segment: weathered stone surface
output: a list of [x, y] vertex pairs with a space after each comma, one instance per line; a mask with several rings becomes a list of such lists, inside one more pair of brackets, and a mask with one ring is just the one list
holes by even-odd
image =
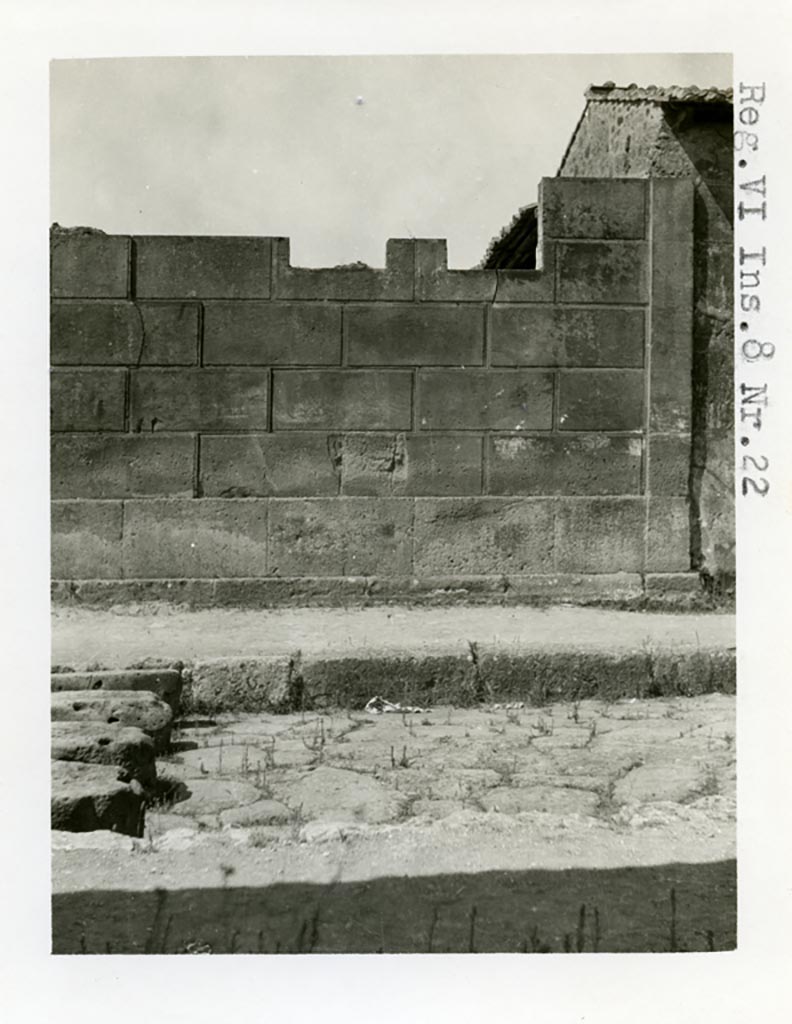
[[412, 419], [411, 402], [412, 374], [408, 371], [387, 370], [297, 371], [276, 370], [273, 374], [273, 425], [275, 429], [374, 430], [392, 429], [401, 430], [410, 428]]
[[232, 299], [269, 298], [270, 292], [271, 239], [251, 237], [196, 237], [147, 236], [135, 238], [137, 295], [144, 298], [227, 298]]
[[649, 492], [654, 495], [675, 496], [684, 496], [688, 495], [691, 457], [691, 438], [685, 435], [650, 435], [649, 444], [650, 455], [649, 468]]
[[198, 355], [198, 303], [158, 303], [57, 301], [52, 304], [50, 324], [51, 359], [52, 365], [195, 365]]
[[493, 498], [470, 499], [416, 499], [415, 517], [414, 562], [415, 572], [419, 574], [512, 573], [543, 572], [552, 569], [553, 547], [553, 512], [551, 503], [537, 499], [512, 500]]
[[119, 435], [111, 436], [84, 434], [53, 437], [51, 441], [51, 489], [54, 498], [119, 498], [152, 495], [167, 495], [175, 497], [193, 497], [195, 441], [192, 436], [163, 437]]
[[488, 493], [516, 495], [589, 494], [639, 494], [641, 489], [642, 441], [636, 438], [592, 434], [584, 436], [493, 436], [489, 438], [489, 472]]
[[190, 689], [190, 703], [194, 710], [209, 713], [229, 708], [247, 712], [257, 712], [287, 708], [294, 696], [292, 684], [294, 659], [287, 657], [265, 657], [245, 660], [221, 658], [197, 661], [192, 668], [192, 679]]
[[50, 372], [50, 408], [51, 428], [52, 432], [71, 431], [123, 431], [125, 422], [126, 371], [121, 369], [57, 369]]
[[129, 669], [111, 671], [103, 670], [67, 672], [53, 672], [51, 676], [51, 692], [86, 690], [110, 692], [117, 691], [144, 691], [153, 693], [170, 706], [174, 713], [177, 711], [182, 689], [182, 680], [181, 671], [174, 669]]
[[446, 429], [477, 429], [526, 430], [549, 429], [552, 424], [553, 382], [552, 373], [537, 371], [470, 370], [447, 370], [443, 371], [420, 371], [417, 376], [417, 422], [419, 429], [431, 430]]
[[613, 793], [613, 799], [620, 803], [653, 803], [663, 801], [681, 802], [699, 793], [704, 782], [704, 774], [700, 764], [681, 762], [637, 766], [624, 777], [616, 782]]
[[293, 813], [283, 804], [273, 799], [262, 799], [253, 803], [227, 809], [219, 812], [219, 820], [223, 826], [247, 827], [274, 825], [283, 825], [293, 819]]
[[643, 310], [542, 306], [494, 305], [490, 312], [491, 360], [495, 366], [639, 367], [643, 365], [645, 321]]
[[54, 297], [126, 298], [128, 292], [130, 267], [130, 241], [128, 237], [107, 235], [102, 232], [85, 229], [60, 230], [54, 229], [50, 237], [51, 273], [51, 289]]
[[303, 819], [343, 822], [365, 822], [371, 824], [393, 821], [398, 818], [406, 801], [404, 796], [368, 775], [342, 769], [321, 766], [284, 785], [274, 781], [272, 787], [277, 798], [280, 794], [293, 810], [299, 808]]
[[646, 242], [621, 241], [617, 242], [557, 242], [558, 280], [558, 298], [559, 302], [582, 303], [619, 303], [644, 304], [648, 298]]
[[341, 356], [341, 305], [264, 302], [223, 303], [209, 302], [204, 305], [204, 339], [203, 356], [205, 365], [245, 364], [250, 365], [339, 364]]
[[286, 435], [264, 434], [201, 436], [200, 477], [201, 493], [207, 497], [302, 496], [336, 495], [339, 490], [339, 464], [340, 450], [332, 436], [316, 433], [290, 433]]
[[487, 791], [479, 798], [483, 808], [505, 814], [515, 814], [528, 811], [542, 811], [560, 815], [592, 815], [600, 799], [596, 793], [580, 789], [538, 785], [527, 787], [498, 787]]
[[641, 498], [605, 498], [590, 500], [580, 498], [559, 503], [557, 524], [557, 567], [563, 571], [588, 572], [611, 572], [617, 569], [626, 572], [642, 571], [644, 562], [645, 504]]
[[242, 781], [218, 779], [189, 779], [186, 783], [188, 794], [185, 799], [173, 804], [171, 813], [183, 816], [215, 815], [227, 809], [253, 805], [261, 796], [260, 791], [250, 783]]
[[51, 718], [53, 722], [93, 722], [138, 728], [153, 738], [156, 751], [163, 750], [168, 744], [173, 716], [171, 708], [152, 693], [140, 691], [118, 691], [105, 693], [98, 691], [62, 691], [51, 693]]
[[268, 423], [268, 402], [269, 372], [261, 369], [201, 369], [133, 370], [130, 384], [130, 425], [136, 431], [245, 430], [266, 430]]
[[54, 579], [116, 579], [121, 576], [121, 539], [123, 514], [121, 501], [52, 501], [51, 506], [51, 571]]
[[279, 499], [271, 501], [269, 535], [270, 571], [279, 575], [312, 575], [346, 576], [407, 574], [411, 568], [411, 541], [412, 505], [409, 500], [352, 498], [336, 499]]
[[51, 734], [51, 755], [53, 760], [70, 761], [117, 766], [124, 770], [120, 777], [125, 781], [135, 779], [145, 787], [153, 785], [156, 779], [155, 753], [153, 739], [138, 728], [124, 726], [120, 724], [106, 724], [89, 721], [62, 721], [52, 723]]
[[690, 507], [687, 499], [683, 497], [650, 497], [649, 502], [648, 536], [647, 541], [647, 570], [654, 572], [683, 572], [691, 569], [690, 516]]
[[136, 837], [143, 835], [145, 805], [142, 787], [137, 781], [125, 782], [119, 779], [120, 768], [109, 766], [54, 760], [51, 764], [51, 827], [58, 830], [81, 832], [105, 829]]
[[549, 238], [637, 239], [645, 238], [645, 218], [647, 183], [639, 180], [587, 179], [577, 180], [556, 177], [542, 179], [540, 193], [541, 220], [543, 236]]
[[433, 496], [476, 494], [481, 492], [482, 470], [482, 438], [459, 433], [452, 436], [363, 433], [343, 435], [336, 440], [340, 460], [342, 492], [347, 495], [376, 496], [414, 495]]
[[267, 571], [267, 501], [257, 499], [206, 499], [131, 501], [125, 503], [124, 518], [123, 555], [124, 576], [143, 578], [203, 578], [265, 575]]
[[484, 333], [483, 309], [468, 306], [403, 304], [349, 306], [345, 309], [344, 320], [349, 365], [481, 365], [483, 361]]
[[639, 370], [571, 370], [560, 373], [559, 396], [559, 427], [563, 430], [640, 430], [643, 425], [644, 373]]

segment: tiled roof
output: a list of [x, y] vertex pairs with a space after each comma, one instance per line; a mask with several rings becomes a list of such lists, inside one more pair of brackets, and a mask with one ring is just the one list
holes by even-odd
[[483, 259], [479, 265], [483, 269], [497, 269], [501, 268], [522, 269], [534, 269], [536, 264], [537, 228], [537, 205], [533, 204], [520, 209], [509, 224], [490, 243]]
[[607, 82], [602, 85], [591, 85], [585, 95], [586, 99], [592, 101], [636, 102], [640, 101], [660, 103], [732, 103], [733, 90], [713, 87], [707, 88], [700, 88], [696, 86], [681, 86], [659, 87], [652, 85], [641, 87], [634, 84], [619, 87], [612, 82]]

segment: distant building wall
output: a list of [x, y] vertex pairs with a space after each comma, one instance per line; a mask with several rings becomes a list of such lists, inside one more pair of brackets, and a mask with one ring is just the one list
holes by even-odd
[[206, 603], [407, 598], [447, 593], [484, 600], [631, 598], [686, 590], [697, 581], [689, 501], [692, 419], [694, 204], [703, 202], [690, 181], [551, 178], [541, 183], [539, 271], [448, 270], [444, 240], [389, 240], [386, 268], [291, 268], [286, 238], [127, 237], [53, 229], [51, 278], [53, 574], [56, 595], [108, 601], [166, 596]]
[[589, 90], [587, 105], [558, 173], [563, 177], [689, 178], [695, 185], [694, 244], [694, 315], [693, 396], [690, 494], [691, 500], [694, 566], [715, 581], [730, 581], [735, 569], [734, 461], [733, 260], [733, 188], [732, 107], [730, 94], [692, 90], [652, 90], [601, 87]]

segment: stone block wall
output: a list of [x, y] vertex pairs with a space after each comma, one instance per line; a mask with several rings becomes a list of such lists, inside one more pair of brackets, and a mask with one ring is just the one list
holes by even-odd
[[663, 102], [649, 94], [629, 102], [610, 98], [632, 90], [591, 89], [587, 95], [588, 103], [558, 172], [562, 177], [611, 176], [615, 186], [626, 178], [689, 179], [695, 185], [693, 299], [693, 429], [690, 496], [693, 507], [693, 564], [720, 587], [733, 586], [735, 570], [734, 452], [733, 209], [733, 109], [730, 94], [701, 101]]
[[691, 182], [555, 178], [542, 182], [539, 271], [449, 270], [442, 240], [391, 239], [384, 268], [292, 268], [287, 238], [117, 237], [86, 230], [53, 230], [51, 280], [53, 571], [56, 593], [122, 596], [201, 595], [204, 602], [403, 597], [446, 591], [470, 597], [624, 597], [691, 583], [690, 463], [694, 190]]

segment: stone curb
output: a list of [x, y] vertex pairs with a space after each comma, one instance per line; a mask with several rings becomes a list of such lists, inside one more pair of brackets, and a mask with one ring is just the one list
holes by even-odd
[[183, 714], [280, 712], [316, 708], [362, 708], [371, 697], [379, 694], [393, 702], [424, 706], [450, 704], [462, 707], [491, 702], [522, 701], [531, 705], [596, 698], [603, 699], [692, 696], [713, 692], [732, 694], [736, 691], [736, 660], [734, 650], [716, 649], [606, 652], [565, 650], [504, 651], [471, 644], [463, 652], [415, 657], [401, 655], [349, 656], [329, 658], [311, 657], [220, 658], [199, 662], [184, 671]]
[[191, 579], [110, 579], [52, 580], [51, 599], [55, 606], [102, 609], [133, 604], [162, 603], [192, 609], [227, 608], [336, 607], [405, 604], [416, 607], [467, 605], [546, 606], [560, 603], [639, 610], [703, 611], [732, 606], [734, 600], [714, 601], [699, 573], [673, 573], [557, 574], [428, 577], [417, 579], [410, 577], [295, 577]]

